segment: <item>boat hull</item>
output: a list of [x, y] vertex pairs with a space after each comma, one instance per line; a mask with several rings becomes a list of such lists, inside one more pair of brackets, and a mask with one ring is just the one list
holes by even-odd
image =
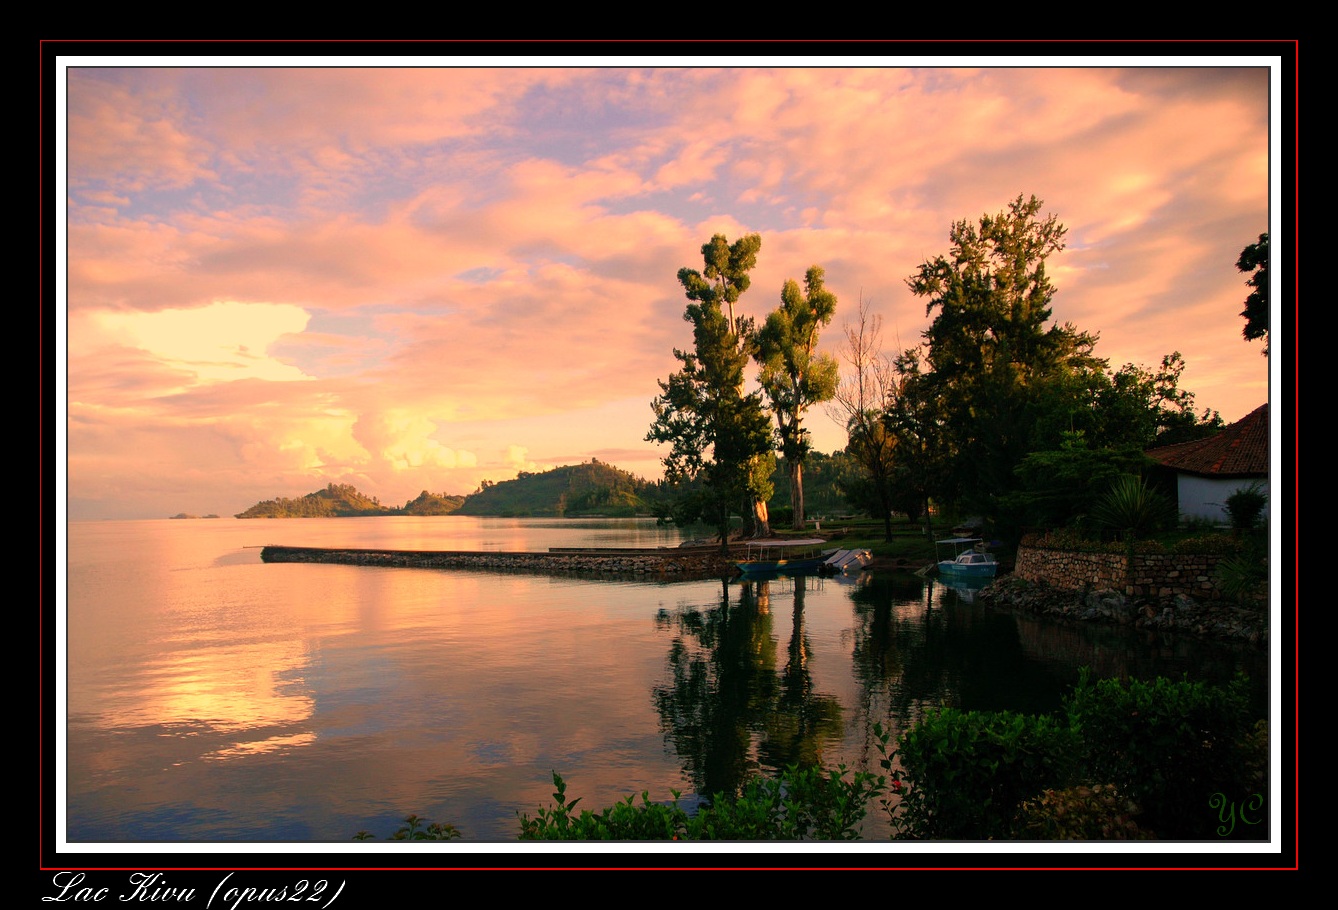
[[940, 576], [968, 578], [985, 578], [994, 577], [997, 572], [997, 564], [982, 564], [966, 565], [951, 561], [942, 561], [937, 565]]
[[771, 573], [800, 572], [817, 571], [824, 561], [823, 557], [765, 561], [745, 561], [735, 564], [744, 575], [753, 575]]

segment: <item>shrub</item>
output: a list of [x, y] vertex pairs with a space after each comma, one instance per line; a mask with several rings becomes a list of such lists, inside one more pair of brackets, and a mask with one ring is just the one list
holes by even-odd
[[1124, 475], [1114, 481], [1108, 493], [1098, 500], [1092, 511], [1093, 517], [1104, 526], [1131, 537], [1145, 536], [1149, 533], [1174, 524], [1177, 517], [1176, 507], [1168, 497], [1149, 486], [1145, 480], [1133, 475]]
[[1180, 539], [1171, 546], [1172, 552], [1177, 553], [1201, 555], [1207, 554], [1224, 555], [1235, 554], [1241, 552], [1242, 546], [1240, 541], [1225, 533], [1208, 533]]
[[679, 791], [672, 791], [674, 799], [671, 806], [650, 802], [648, 792], [643, 791], [641, 804], [636, 805], [632, 795], [597, 814], [588, 809], [575, 814], [574, 809], [581, 799], [566, 800], [566, 784], [560, 775], [553, 772], [555, 805], [538, 810], [537, 817], [532, 819], [526, 814], [521, 817], [520, 840], [675, 840], [686, 827], [687, 815], [678, 805]]
[[902, 736], [896, 750], [903, 771], [893, 777], [892, 788], [901, 794], [901, 802], [889, 809], [894, 826], [901, 835], [918, 839], [978, 840], [1012, 837], [1014, 819], [1024, 801], [1048, 789], [1074, 784], [1074, 738], [1064, 722], [1048, 716], [1029, 716], [1005, 712], [964, 712], [950, 708], [932, 712]]
[[1020, 808], [1015, 826], [1016, 836], [1020, 838], [1050, 840], [1148, 840], [1152, 836], [1140, 828], [1135, 819], [1139, 812], [1138, 805], [1120, 794], [1115, 786], [1098, 784], [1091, 786], [1078, 786], [1060, 790], [1048, 789], [1037, 798], [1024, 802]]
[[[405, 818], [405, 824], [387, 839], [399, 841], [445, 841], [460, 838], [460, 832], [452, 825], [444, 823], [430, 823], [416, 815], [411, 814]], [[375, 836], [364, 830], [353, 836], [355, 840], [372, 840]]]
[[566, 782], [554, 772], [554, 804], [539, 810], [536, 818], [522, 815], [520, 840], [855, 840], [871, 800], [882, 794], [886, 779], [868, 772], [850, 773], [844, 765], [831, 769], [789, 767], [779, 778], [754, 777], [747, 782], [739, 795], [716, 794], [690, 815], [679, 806], [680, 793], [674, 790], [672, 805], [653, 803], [644, 790], [639, 803], [631, 796], [597, 813], [590, 810], [574, 812], [579, 799], [566, 801]]
[[1267, 495], [1262, 484], [1255, 481], [1227, 496], [1224, 505], [1229, 517], [1233, 529], [1244, 530], [1253, 529], [1259, 522], [1264, 508], [1267, 503]]
[[1073, 694], [1064, 701], [1072, 729], [1081, 737], [1084, 779], [1109, 782], [1144, 809], [1138, 823], [1161, 839], [1216, 839], [1217, 818], [1208, 801], [1220, 792], [1237, 801], [1263, 790], [1263, 781], [1254, 754], [1258, 747], [1251, 728], [1245, 683], [1240, 677], [1227, 687], [1158, 678], [1152, 682], [1109, 680], [1092, 683], [1085, 670]]

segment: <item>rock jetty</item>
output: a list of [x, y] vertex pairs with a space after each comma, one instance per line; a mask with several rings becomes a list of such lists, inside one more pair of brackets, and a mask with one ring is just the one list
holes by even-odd
[[546, 552], [421, 551], [345, 548], [320, 548], [270, 545], [262, 548], [261, 560], [271, 563], [323, 563], [366, 566], [509, 571], [592, 577], [689, 579], [726, 577], [738, 573], [734, 561], [714, 548], [709, 551], [693, 548], [610, 550], [557, 550]]

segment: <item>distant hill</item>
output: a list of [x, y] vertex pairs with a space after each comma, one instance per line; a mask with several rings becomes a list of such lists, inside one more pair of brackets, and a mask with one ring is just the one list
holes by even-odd
[[351, 485], [329, 484], [326, 488], [295, 499], [284, 498], [262, 501], [235, 516], [239, 518], [347, 517], [393, 515], [550, 516], [576, 515], [627, 516], [651, 512], [650, 498], [655, 485], [611, 465], [596, 461], [563, 467], [540, 473], [521, 472], [517, 479], [495, 483], [486, 480], [478, 491], [465, 497], [429, 493], [426, 489], [402, 508], [382, 506], [376, 498], [367, 497]]
[[453, 496], [432, 494], [424, 489], [417, 498], [407, 503], [401, 512], [407, 515], [444, 515], [453, 513], [460, 509], [466, 498], [462, 496]]
[[235, 518], [343, 517], [397, 514], [401, 510], [384, 507], [374, 498], [367, 497], [351, 485], [330, 483], [324, 490], [317, 491], [296, 499], [280, 498], [260, 502], [241, 513], [236, 514]]
[[457, 514], [481, 516], [568, 516], [578, 515], [629, 516], [651, 512], [650, 498], [655, 484], [597, 460], [588, 463], [559, 467], [543, 473], [521, 472], [516, 479], [497, 483], [485, 481], [480, 489], [466, 498]]

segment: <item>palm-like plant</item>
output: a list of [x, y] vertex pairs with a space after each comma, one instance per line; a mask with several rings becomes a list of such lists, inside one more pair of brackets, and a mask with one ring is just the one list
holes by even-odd
[[1171, 523], [1176, 517], [1176, 505], [1161, 492], [1149, 486], [1144, 479], [1133, 475], [1123, 475], [1115, 479], [1109, 491], [1095, 503], [1092, 514], [1099, 523], [1130, 538], [1144, 536]]

